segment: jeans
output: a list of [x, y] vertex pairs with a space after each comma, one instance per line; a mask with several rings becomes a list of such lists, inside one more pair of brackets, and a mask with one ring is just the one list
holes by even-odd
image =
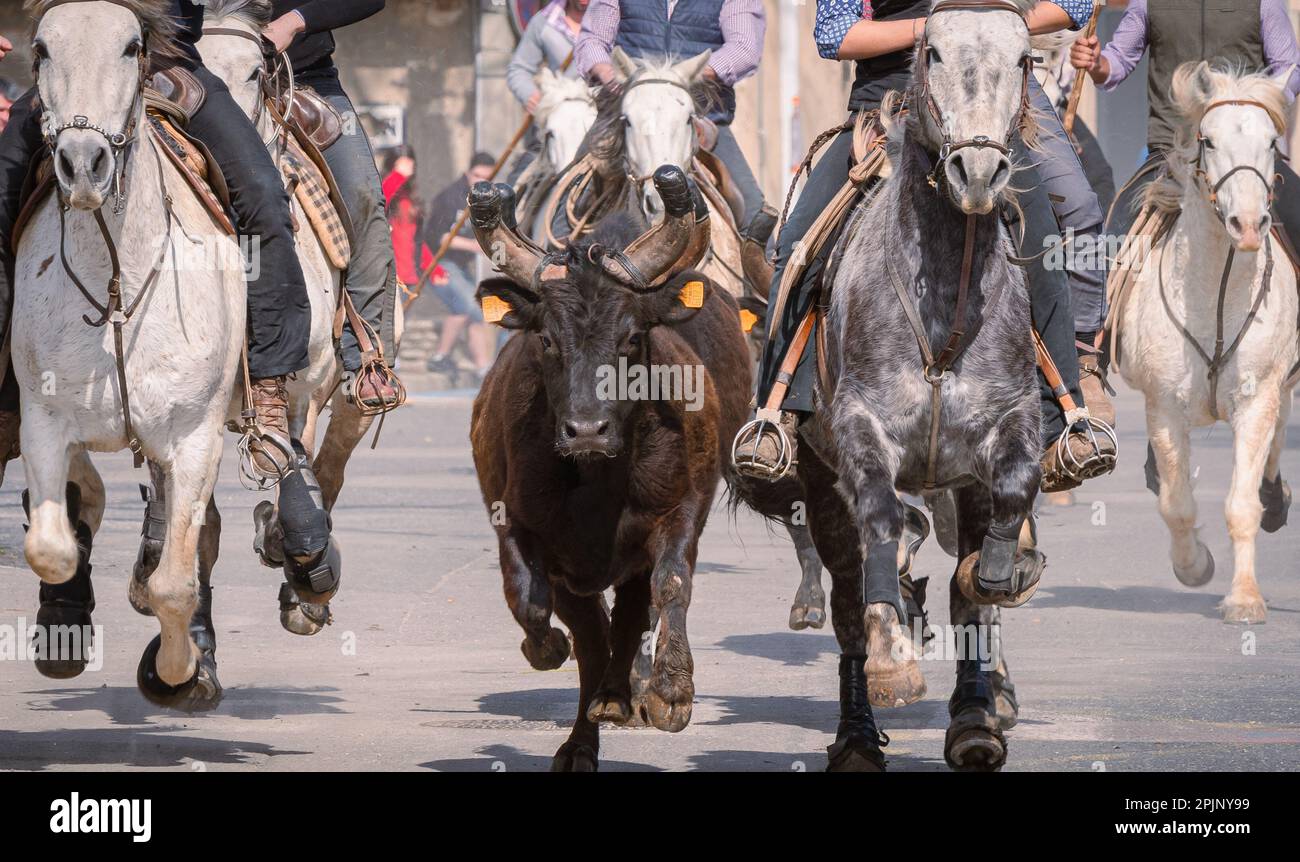
[[742, 230], [747, 227], [763, 206], [764, 199], [763, 193], [729, 126], [717, 127], [718, 137], [712, 152], [726, 167], [736, 188], [744, 199], [744, 212], [738, 225]]
[[[299, 84], [313, 88], [345, 118], [343, 136], [323, 153], [338, 186], [353, 229], [352, 257], [345, 278], [345, 288], [359, 315], [380, 338], [386, 359], [391, 363], [395, 355], [394, 326], [396, 295], [396, 265], [381, 182], [368, 138], [356, 118], [355, 108], [335, 76], [327, 75], [300, 79]], [[361, 355], [356, 336], [350, 324], [345, 326], [341, 342], [342, 363], [346, 370], [355, 371], [361, 367]]]

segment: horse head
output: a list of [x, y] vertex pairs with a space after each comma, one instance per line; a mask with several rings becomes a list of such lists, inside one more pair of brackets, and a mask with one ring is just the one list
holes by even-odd
[[205, 9], [204, 34], [198, 45], [205, 66], [226, 84], [234, 100], [248, 117], [260, 117], [266, 57], [263, 50], [261, 32], [274, 19], [271, 0], [208, 0]]
[[168, 16], [168, 4], [159, 0], [29, 0], [27, 8], [38, 20], [33, 41], [34, 71], [44, 112], [42, 130], [53, 151], [55, 172], [63, 199], [74, 209], [97, 210], [102, 207], [124, 168], [127, 147], [136, 134], [141, 118], [143, 81], [150, 53], [164, 52], [170, 47], [175, 25]]
[[918, 44], [912, 102], [919, 138], [935, 159], [934, 182], [942, 181], [955, 205], [967, 214], [988, 214], [1010, 181], [1012, 170], [1010, 155], [1011, 141], [1028, 113], [1028, 77], [1032, 68], [1030, 34], [1024, 18], [1033, 0], [937, 0]]
[[661, 165], [673, 165], [688, 173], [697, 147], [695, 120], [701, 109], [705, 84], [702, 76], [712, 53], [706, 52], [685, 60], [634, 60], [617, 47], [612, 54], [619, 84], [615, 103], [604, 106], [602, 121], [594, 128], [596, 154], [622, 155], [624, 171], [638, 184], [643, 211], [653, 218], [663, 212], [663, 204], [653, 186], [646, 182]]
[[541, 96], [534, 112], [535, 121], [542, 139], [547, 163], [558, 172], [574, 160], [588, 132], [596, 121], [597, 111], [591, 90], [582, 80], [564, 76], [544, 67], [539, 73], [536, 80]]
[[1239, 250], [1249, 252], [1259, 250], [1271, 226], [1270, 208], [1273, 197], [1274, 169], [1278, 146], [1286, 132], [1287, 101], [1284, 88], [1294, 67], [1274, 77], [1215, 69], [1205, 62], [1183, 64], [1175, 74], [1172, 87], [1174, 101], [1187, 122], [1179, 132], [1179, 150], [1186, 158], [1172, 160], [1178, 166], [1191, 165], [1191, 175], [1183, 178], [1186, 189], [1196, 189], [1209, 204]]

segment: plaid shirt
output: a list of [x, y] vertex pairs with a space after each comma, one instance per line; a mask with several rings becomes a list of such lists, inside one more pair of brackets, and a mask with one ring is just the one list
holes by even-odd
[[[871, 0], [818, 0], [814, 28], [814, 37], [820, 57], [832, 60], [838, 59], [840, 46], [850, 29], [861, 20], [871, 20], [873, 16]], [[1076, 30], [1086, 26], [1091, 17], [1095, 0], [1050, 0], [1069, 15]]]

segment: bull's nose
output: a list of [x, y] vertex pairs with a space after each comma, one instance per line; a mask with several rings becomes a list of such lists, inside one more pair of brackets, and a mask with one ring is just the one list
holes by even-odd
[[569, 420], [564, 423], [564, 433], [567, 440], [574, 441], [601, 440], [607, 435], [610, 423], [606, 420]]

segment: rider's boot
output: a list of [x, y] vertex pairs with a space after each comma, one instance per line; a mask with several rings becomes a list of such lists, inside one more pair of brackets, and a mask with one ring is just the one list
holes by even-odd
[[293, 451], [290, 441], [288, 418], [288, 400], [285, 375], [251, 380], [251, 398], [259, 433], [249, 440], [249, 452], [253, 468], [263, 478], [279, 480], [286, 476], [292, 465]]
[[755, 419], [743, 426], [733, 443], [732, 459], [735, 469], [741, 474], [749, 477], [772, 481], [785, 477], [796, 464], [794, 444], [798, 417], [795, 413], [764, 408], [757, 411]]
[[[1080, 385], [1091, 416], [1104, 422], [1112, 428], [1116, 427], [1116, 410], [1107, 391], [1109, 384], [1106, 377], [1106, 373], [1102, 370], [1099, 355], [1080, 348], [1079, 355], [1079, 367]], [[1085, 335], [1078, 340], [1090, 345], [1093, 340]]]
[[774, 268], [767, 255], [767, 245], [779, 219], [778, 213], [769, 206], [764, 205], [751, 221], [740, 230], [742, 244], [741, 255], [743, 273], [747, 280], [760, 291], [766, 292], [771, 284]]
[[353, 375], [348, 395], [350, 400], [364, 413], [368, 415], [387, 412], [400, 406], [406, 401], [406, 389], [395, 372], [383, 358], [377, 360], [364, 366]]

